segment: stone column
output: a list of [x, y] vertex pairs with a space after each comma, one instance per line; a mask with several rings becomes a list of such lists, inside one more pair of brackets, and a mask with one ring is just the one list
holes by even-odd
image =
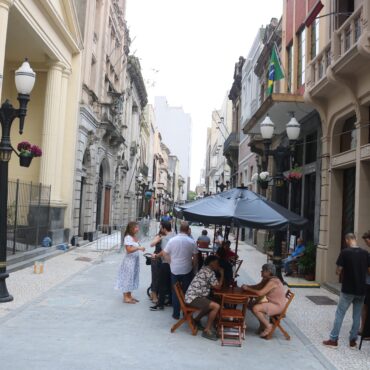
[[64, 139], [64, 135], [66, 123], [65, 121], [66, 113], [67, 105], [66, 107], [69, 77], [72, 72], [68, 69], [64, 69], [62, 73], [62, 77], [60, 94], [59, 117], [58, 125], [57, 130], [57, 134], [58, 148], [57, 152], [55, 170], [56, 174], [55, 179], [56, 179], [54, 193], [55, 200], [61, 200], [62, 198], [61, 194], [62, 194], [63, 179], [62, 177], [63, 173], [63, 157]]
[[5, 57], [6, 44], [7, 30], [8, 22], [9, 10], [13, 3], [13, 0], [0, 0], [0, 103], [1, 101], [1, 96], [2, 88], [3, 76]]
[[46, 185], [51, 185], [51, 203], [61, 203], [60, 187], [61, 177], [61, 168], [57, 166], [59, 162], [58, 157], [63, 157], [64, 138], [60, 137], [61, 113], [62, 94], [62, 82], [64, 67], [63, 63], [57, 62], [50, 66], [47, 77], [47, 83], [45, 97], [44, 120], [43, 124], [42, 141], [43, 156], [41, 157], [40, 182]]

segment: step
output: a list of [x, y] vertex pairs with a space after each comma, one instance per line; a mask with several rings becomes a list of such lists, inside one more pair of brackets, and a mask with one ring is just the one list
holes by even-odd
[[54, 249], [50, 251], [51, 247], [46, 249], [50, 252], [46, 253], [32, 257], [26, 260], [21, 261], [16, 263], [13, 263], [7, 266], [7, 272], [10, 273], [20, 270], [33, 265], [35, 261], [45, 261], [52, 258], [62, 254], [66, 252], [64, 251]]
[[8, 254], [7, 258], [8, 266], [17, 263], [31, 259], [35, 257], [41, 256], [56, 250], [56, 246], [46, 248], [44, 247], [40, 247], [24, 252], [20, 252], [13, 255]]

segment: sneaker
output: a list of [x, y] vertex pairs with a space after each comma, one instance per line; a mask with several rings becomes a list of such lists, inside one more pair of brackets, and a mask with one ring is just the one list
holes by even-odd
[[172, 317], [174, 320], [179, 320], [180, 318], [180, 317], [173, 314]]
[[217, 337], [215, 333], [214, 332], [210, 332], [204, 331], [203, 330], [202, 337], [210, 340], [217, 341], [218, 338]]
[[155, 305], [153, 306], [151, 306], [150, 309], [152, 311], [157, 311], [164, 310], [164, 307], [163, 306]]
[[350, 349], [356, 349], [357, 347], [357, 341], [355, 340], [350, 340], [349, 345]]
[[323, 345], [324, 345], [330, 348], [337, 348], [338, 346], [338, 342], [337, 340], [333, 340], [329, 339], [330, 340], [323, 341]]

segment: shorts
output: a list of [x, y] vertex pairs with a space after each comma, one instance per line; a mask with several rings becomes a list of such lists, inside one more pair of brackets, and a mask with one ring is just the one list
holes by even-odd
[[210, 307], [209, 307], [212, 302], [211, 300], [205, 297], [198, 297], [194, 299], [189, 305], [191, 307], [199, 309], [201, 311], [205, 312], [208, 310], [210, 310]]
[[365, 299], [364, 304], [368, 306], [370, 306], [370, 284], [367, 284], [366, 287]]

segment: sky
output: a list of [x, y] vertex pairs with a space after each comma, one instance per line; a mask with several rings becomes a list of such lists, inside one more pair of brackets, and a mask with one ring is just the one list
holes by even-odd
[[127, 0], [127, 12], [126, 17], [132, 41], [130, 51], [140, 59], [144, 79], [147, 84], [149, 102], [153, 104], [155, 96], [166, 96], [170, 106], [181, 106], [192, 116], [191, 190], [200, 182], [200, 170], [204, 168], [206, 149], [206, 132], [211, 123], [211, 114], [214, 109], [220, 109], [225, 96], [232, 85], [233, 80], [234, 66], [240, 56], [246, 57], [259, 28], [269, 23], [272, 17], [280, 18], [284, 0]]

